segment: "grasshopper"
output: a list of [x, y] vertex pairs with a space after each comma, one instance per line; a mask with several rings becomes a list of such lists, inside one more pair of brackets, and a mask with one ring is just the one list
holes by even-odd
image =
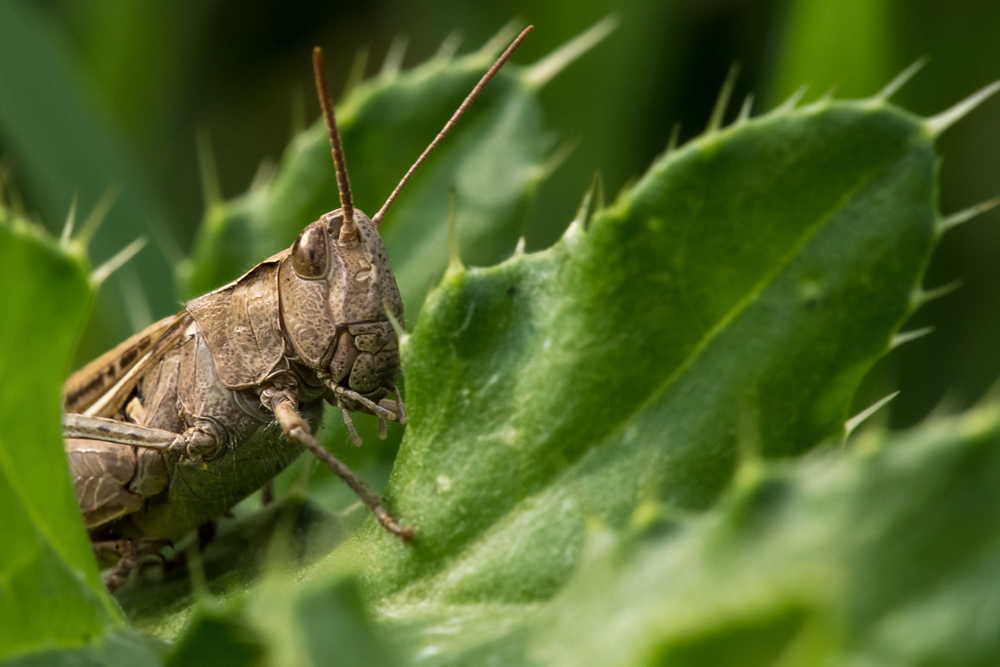
[[305, 227], [291, 247], [263, 261], [236, 281], [187, 303], [183, 311], [155, 323], [73, 374], [64, 385], [63, 435], [80, 510], [99, 560], [114, 566], [104, 580], [111, 591], [124, 583], [143, 555], [158, 554], [161, 548], [220, 516], [271, 479], [307, 448], [355, 491], [385, 529], [407, 542], [415, 535], [411, 527], [403, 527], [384, 507], [380, 498], [357, 475], [320, 445], [311, 432], [319, 425], [325, 402], [339, 407], [354, 444], [362, 444], [349, 414], [356, 411], [378, 416], [380, 436], [385, 437], [386, 420], [406, 424], [405, 408], [397, 383], [402, 372], [395, 324], [403, 321], [403, 304], [377, 228], [403, 186], [532, 29], [526, 28], [489, 69], [371, 219], [354, 206], [340, 136], [326, 83], [321, 48], [314, 49], [313, 60], [317, 89], [328, 130], [341, 206]]

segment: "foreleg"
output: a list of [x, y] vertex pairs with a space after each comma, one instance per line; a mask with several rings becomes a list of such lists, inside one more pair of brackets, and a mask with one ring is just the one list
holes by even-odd
[[166, 430], [110, 419], [70, 413], [63, 415], [62, 422], [64, 439], [83, 439], [127, 445], [169, 453], [176, 453], [191, 459], [206, 460], [213, 458], [220, 449], [220, 438], [210, 422], [194, 426], [179, 434]]
[[262, 399], [266, 401], [265, 406], [272, 409], [278, 422], [287, 436], [296, 440], [306, 447], [312, 454], [326, 465], [352, 489], [372, 512], [385, 529], [407, 542], [415, 536], [411, 527], [403, 528], [389, 513], [384, 507], [380, 498], [360, 477], [323, 447], [311, 434], [309, 424], [297, 412], [292, 398], [285, 392], [263, 392]]

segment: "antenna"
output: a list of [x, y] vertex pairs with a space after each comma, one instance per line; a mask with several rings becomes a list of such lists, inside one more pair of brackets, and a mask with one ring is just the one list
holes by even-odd
[[468, 107], [475, 99], [484, 87], [504, 64], [532, 30], [534, 26], [528, 26], [517, 37], [490, 68], [480, 80], [434, 139], [410, 168], [382, 206], [372, 219], [376, 226], [380, 225], [387, 211], [399, 193], [412, 175], [443, 138], [452, 128]]
[[318, 95], [326, 121], [336, 174], [340, 200], [344, 218], [340, 233], [340, 241], [346, 241], [354, 238], [357, 232], [354, 222], [354, 207], [342, 144], [327, 84], [321, 46], [314, 47], [313, 59], [314, 71]]

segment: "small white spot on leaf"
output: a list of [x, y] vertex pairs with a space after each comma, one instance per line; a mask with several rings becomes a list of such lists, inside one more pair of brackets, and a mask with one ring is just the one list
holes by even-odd
[[451, 490], [452, 484], [452, 480], [448, 476], [444, 475], [437, 475], [436, 482], [438, 493], [445, 493]]

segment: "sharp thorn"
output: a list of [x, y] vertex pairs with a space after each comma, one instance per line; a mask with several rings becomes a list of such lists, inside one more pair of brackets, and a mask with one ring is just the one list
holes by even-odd
[[808, 85], [802, 85], [787, 99], [775, 109], [775, 113], [787, 113], [793, 111], [804, 96], [808, 89]]
[[405, 56], [409, 40], [408, 36], [402, 35], [398, 35], [392, 42], [385, 58], [380, 72], [382, 76], [392, 77], [396, 76], [401, 69]]
[[146, 239], [140, 237], [124, 248], [93, 271], [91, 275], [91, 282], [95, 285], [100, 285], [115, 271], [136, 255], [146, 244]]
[[959, 289], [962, 285], [962, 280], [957, 280], [939, 287], [928, 290], [919, 289], [914, 292], [911, 297], [911, 306], [914, 310], [930, 302], [943, 297]]
[[619, 21], [613, 16], [608, 16], [580, 34], [525, 70], [523, 80], [529, 87], [540, 88], [545, 85], [569, 65], [593, 48], [617, 27]]
[[356, 52], [343, 89], [339, 99], [344, 100], [359, 86], [364, 79], [366, 69], [369, 56], [369, 49], [366, 47], [360, 49]]
[[433, 59], [449, 60], [455, 56], [463, 40], [463, 34], [457, 30], [451, 32], [441, 44]]
[[591, 178], [591, 183], [584, 195], [573, 219], [573, 223], [579, 223], [585, 229], [588, 227], [592, 211], [591, 204], [597, 185], [597, 173]]
[[572, 154], [579, 142], [578, 138], [565, 141], [550, 154], [536, 172], [540, 181], [546, 179]]
[[924, 126], [929, 134], [933, 137], [937, 137], [994, 94], [1000, 89], [1000, 81], [996, 81], [980, 90], [948, 109], [932, 117], [925, 119]]
[[741, 107], [736, 121], [738, 124], [747, 122], [750, 119], [754, 97], [752, 93], [749, 93], [745, 99]]
[[262, 159], [252, 180], [249, 188], [251, 192], [257, 192], [267, 188], [273, 181], [277, 168], [272, 159], [266, 157]]
[[64, 249], [69, 247], [75, 224], [78, 201], [78, 196], [75, 192], [71, 201], [70, 208], [60, 238], [60, 244]]
[[816, 101], [816, 103], [821, 104], [826, 104], [832, 101], [838, 88], [838, 84], [834, 82]]
[[928, 58], [926, 56], [919, 59], [910, 65], [894, 78], [881, 90], [877, 94], [873, 96], [873, 99], [881, 101], [887, 101], [917, 74], [928, 62]]
[[1000, 198], [995, 198], [986, 201], [943, 218], [939, 219], [936, 226], [938, 234], [942, 234], [961, 224], [970, 220], [985, 212], [990, 210], [1000, 204]]
[[705, 134], [711, 134], [714, 132], [718, 132], [726, 115], [726, 109], [729, 105], [729, 99], [733, 94], [733, 88], [736, 84], [736, 78], [740, 72], [740, 63], [734, 63], [729, 66], [729, 71], [726, 75], [726, 80], [722, 82], [722, 88], [719, 92], [719, 96], [715, 100], [715, 105], [712, 109], [712, 114], [708, 119], [708, 124], [705, 128]]
[[672, 153], [676, 149], [678, 145], [681, 127], [681, 123], [677, 120], [673, 125], [666, 148], [661, 159], [665, 158]]
[[523, 255], [525, 251], [526, 240], [524, 236], [520, 236], [513, 252], [513, 257], [517, 257]]
[[79, 246], [83, 248], [87, 248], [100, 226], [106, 218], [119, 194], [119, 188], [116, 186], [110, 186], [102, 195], [81, 227], [77, 235], [73, 240]]
[[845, 435], [848, 436], [862, 423], [878, 411], [884, 406], [897, 396], [900, 392], [896, 391], [881, 399], [845, 422]]
[[934, 327], [929, 326], [922, 328], [900, 333], [893, 336], [890, 341], [889, 349], [895, 349], [905, 344], [924, 337], [930, 334], [934, 331]]
[[733, 63], [730, 67], [725, 80], [716, 101], [707, 126], [704, 134], [710, 134], [719, 130], [722, 126], [725, 114], [740, 68], [739, 63]]

